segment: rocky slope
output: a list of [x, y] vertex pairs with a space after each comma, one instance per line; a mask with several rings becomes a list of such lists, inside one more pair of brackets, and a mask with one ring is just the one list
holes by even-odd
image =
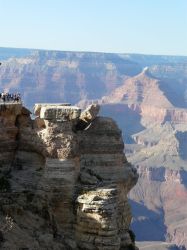
[[98, 110], [98, 105], [93, 105], [83, 112], [77, 107], [66, 105], [35, 105], [35, 114], [38, 115], [34, 121], [30, 117], [30, 112], [19, 104], [0, 104], [0, 124], [1, 128], [0, 143], [0, 248], [13, 250], [24, 249], [100, 249], [135, 249], [133, 232], [129, 228], [131, 220], [130, 208], [128, 204], [127, 194], [137, 181], [137, 172], [127, 161], [123, 151], [124, 147], [121, 132], [114, 121], [110, 118], [96, 117]]
[[[186, 199], [187, 195], [186, 184], [186, 171], [182, 170], [169, 170], [163, 167], [161, 168], [142, 168], [138, 170], [141, 176], [140, 181], [137, 185], [133, 191], [130, 196], [131, 202], [131, 206], [133, 203], [133, 209], [134, 217], [132, 225], [132, 228], [136, 228], [137, 240], [149, 241], [150, 239], [153, 241], [160, 241], [175, 242], [176, 246], [180, 249], [186, 249], [187, 242], [186, 231], [187, 231], [186, 222], [187, 211], [186, 210]], [[141, 227], [144, 230], [140, 230]]]
[[[185, 204], [186, 202], [187, 184], [186, 137], [187, 130], [186, 121], [187, 110], [184, 108], [175, 107], [166, 96], [159, 86], [161, 84], [158, 79], [152, 77], [149, 72], [145, 72], [125, 81], [124, 85], [118, 88], [110, 95], [103, 98], [101, 102], [104, 104], [102, 108], [104, 114], [113, 115], [126, 133], [124, 137], [126, 141], [126, 153], [127, 157], [136, 167], [140, 175], [139, 182], [130, 194], [130, 198], [134, 217], [132, 225], [139, 241], [163, 241], [174, 243], [181, 249], [186, 249], [187, 245], [186, 238], [186, 221], [187, 212]], [[141, 249], [144, 249], [145, 245]]]

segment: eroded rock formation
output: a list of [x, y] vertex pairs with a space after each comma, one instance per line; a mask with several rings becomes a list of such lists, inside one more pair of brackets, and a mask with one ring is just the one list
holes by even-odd
[[[96, 104], [81, 113], [79, 108], [68, 105], [56, 105], [52, 104], [35, 106], [36, 119], [32, 121], [29, 111], [18, 104], [11, 105], [0, 105], [0, 198], [0, 248], [9, 250], [30, 249], [108, 249], [135, 249], [134, 236], [129, 227], [131, 220], [130, 208], [127, 201], [127, 194], [137, 181], [137, 174], [135, 170], [127, 161], [123, 151], [124, 146], [120, 131], [115, 122], [111, 118], [96, 117], [99, 109]], [[12, 219], [7, 222], [6, 216]]]

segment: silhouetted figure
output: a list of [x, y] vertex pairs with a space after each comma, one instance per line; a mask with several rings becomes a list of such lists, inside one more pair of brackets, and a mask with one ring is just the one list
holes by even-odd
[[7, 102], [14, 102], [12, 103], [17, 102], [17, 103], [21, 102], [21, 95], [20, 93], [16, 93], [12, 94], [6, 92], [2, 92], [1, 94], [0, 92], [0, 101], [3, 101], [4, 103]]

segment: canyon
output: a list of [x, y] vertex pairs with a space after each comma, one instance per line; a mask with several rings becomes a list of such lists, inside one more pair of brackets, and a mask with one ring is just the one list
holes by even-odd
[[135, 167], [140, 175], [137, 185], [130, 192], [129, 199], [132, 209], [133, 218], [131, 226], [136, 235], [137, 243], [140, 249], [167, 249], [187, 249], [186, 234], [187, 234], [186, 221], [187, 211], [185, 207], [187, 188], [187, 139], [187, 56], [158, 56], [150, 55], [78, 52], [70, 52], [0, 48], [0, 59], [2, 63], [0, 70], [0, 88], [12, 91], [20, 92], [25, 105], [30, 109], [37, 102], [51, 103], [56, 102], [68, 102], [83, 109], [93, 103], [98, 103], [101, 107], [100, 115], [104, 117], [112, 117], [117, 123], [122, 132], [122, 136], [125, 143], [125, 154], [127, 158]]

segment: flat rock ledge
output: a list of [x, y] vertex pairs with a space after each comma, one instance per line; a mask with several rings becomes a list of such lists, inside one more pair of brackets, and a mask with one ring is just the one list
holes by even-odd
[[66, 121], [76, 120], [80, 117], [81, 111], [81, 109], [75, 106], [71, 106], [70, 104], [66, 103], [62, 104], [36, 104], [34, 108], [34, 114], [39, 116], [42, 119], [53, 121], [65, 122]]

